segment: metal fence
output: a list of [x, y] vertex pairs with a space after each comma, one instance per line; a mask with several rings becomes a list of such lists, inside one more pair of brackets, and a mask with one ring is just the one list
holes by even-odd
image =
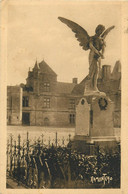
[[[105, 155], [101, 154], [99, 148], [98, 149], [97, 155], [92, 156], [88, 156], [84, 154], [80, 153], [72, 152], [71, 147], [71, 135], [69, 134], [67, 138], [58, 139], [58, 134], [56, 133], [53, 139], [49, 138], [45, 141], [45, 136], [42, 134], [40, 138], [33, 142], [29, 140], [29, 133], [27, 132], [26, 136], [26, 140], [22, 141], [20, 134], [18, 136], [18, 140], [13, 139], [13, 136], [11, 135], [7, 142], [7, 176], [11, 177], [17, 181], [17, 185], [22, 184], [28, 188], [92, 188], [99, 187], [97, 188], [105, 187], [106, 183], [110, 182], [111, 174], [117, 179], [115, 186], [119, 185], [120, 179], [119, 175], [120, 173], [120, 158], [119, 154], [113, 155]], [[95, 177], [102, 177], [107, 181], [95, 182], [95, 180], [99, 180]], [[110, 188], [113, 186], [109, 183]], [[117, 165], [116, 167], [115, 162]]]
[[[43, 134], [42, 134], [40, 138], [39, 138], [33, 142], [29, 139], [29, 133], [27, 132], [26, 136], [26, 140], [22, 141], [20, 134], [18, 136], [18, 140], [13, 139], [13, 135], [10, 134], [10, 138], [7, 141], [7, 175], [8, 175], [13, 178], [18, 182], [18, 184], [22, 183], [28, 187], [33, 188], [50, 188], [55, 186], [56, 185], [55, 181], [53, 181], [53, 168], [56, 168], [56, 172], [54, 172], [54, 173], [58, 173], [58, 176], [63, 175], [64, 176], [64, 173], [58, 161], [54, 161], [57, 159], [55, 155], [55, 151], [57, 153], [60, 148], [64, 150], [64, 149], [69, 151], [70, 149], [71, 148], [67, 148], [67, 144], [69, 144], [71, 140], [71, 136], [69, 133], [68, 138], [61, 137], [63, 138], [61, 139], [58, 138], [58, 134], [56, 131], [55, 136], [55, 138], [51, 139], [50, 137], [46, 139], [45, 138]], [[50, 160], [51, 160], [53, 159], [52, 163], [54, 162], [53, 166], [50, 167]], [[65, 180], [65, 177], [61, 179]], [[56, 178], [59, 180], [60, 181], [60, 178]], [[60, 183], [58, 184], [61, 185]]]

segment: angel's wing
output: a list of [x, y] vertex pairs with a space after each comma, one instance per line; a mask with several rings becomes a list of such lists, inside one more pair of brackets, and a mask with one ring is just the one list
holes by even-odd
[[62, 17], [58, 17], [59, 20], [67, 25], [67, 26], [71, 28], [71, 29], [75, 34], [75, 36], [80, 43], [79, 45], [83, 47], [82, 48], [85, 50], [88, 50], [89, 48], [89, 42], [90, 38], [86, 30], [81, 27], [81, 26], [74, 22], [69, 20]]
[[115, 28], [115, 26], [112, 26], [110, 27], [104, 31], [105, 32], [101, 35], [103, 39], [105, 39], [107, 35], [111, 30]]

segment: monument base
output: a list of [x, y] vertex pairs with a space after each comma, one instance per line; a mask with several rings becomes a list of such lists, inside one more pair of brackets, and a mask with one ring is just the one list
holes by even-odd
[[97, 88], [92, 88], [90, 82], [91, 84], [91, 80], [87, 79], [85, 84], [85, 88], [83, 97], [79, 100], [79, 102], [76, 107], [76, 127], [74, 140], [72, 142], [72, 150], [76, 151], [77, 152], [84, 153], [88, 155], [92, 155], [96, 154], [96, 153], [99, 148], [103, 152], [109, 153], [110, 152], [116, 152], [117, 147], [118, 149], [116, 138], [114, 135], [113, 120], [114, 104], [104, 92], [100, 92]]
[[92, 90], [87, 90], [89, 91], [85, 91], [84, 94], [85, 98], [87, 96], [91, 96], [95, 97], [99, 96], [103, 97], [101, 96], [105, 96], [107, 95], [103, 92], [101, 92], [97, 90], [96, 91]]
[[99, 149], [106, 153], [115, 153], [117, 151], [118, 147], [118, 143], [115, 138], [116, 137], [111, 136], [101, 137], [92, 137], [82, 136], [76, 135], [72, 141], [71, 143], [71, 147], [72, 151], [75, 151], [79, 153], [83, 153], [89, 155], [94, 155], [96, 154], [98, 149]]

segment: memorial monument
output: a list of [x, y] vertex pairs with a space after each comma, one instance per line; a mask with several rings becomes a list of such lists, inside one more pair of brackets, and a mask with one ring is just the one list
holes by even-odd
[[82, 152], [86, 152], [87, 154], [91, 154], [95, 152], [95, 148], [98, 146], [108, 149], [116, 146], [116, 142], [114, 134], [113, 119], [114, 103], [107, 97], [105, 93], [99, 91], [97, 87], [97, 80], [100, 75], [101, 69], [101, 60], [104, 59], [104, 54], [106, 45], [105, 40], [106, 37], [111, 30], [115, 28], [112, 26], [107, 29], [101, 24], [96, 27], [94, 36], [90, 37], [85, 29], [84, 29], [79, 25], [74, 22], [64, 18], [58, 17], [59, 20], [67, 25], [75, 34], [75, 36], [84, 50], [90, 50], [89, 57], [89, 73], [86, 78], [83, 97], [80, 99], [78, 104], [76, 108], [76, 124], [75, 135], [74, 139], [72, 143], [72, 149]]

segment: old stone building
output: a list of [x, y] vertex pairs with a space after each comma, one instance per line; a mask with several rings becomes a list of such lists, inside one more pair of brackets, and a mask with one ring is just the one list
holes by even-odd
[[[32, 71], [29, 70], [27, 79], [26, 80], [26, 84], [21, 84], [18, 86], [7, 86], [7, 123], [11, 125], [24, 125], [47, 126], [70, 127], [75, 127], [75, 114], [76, 106], [78, 103], [84, 92], [86, 77], [78, 84], [77, 82], [77, 78], [73, 78], [72, 83], [57, 82], [57, 74], [51, 69], [47, 63], [43, 60], [42, 62], [38, 63], [36, 62]], [[120, 127], [121, 97], [121, 86], [120, 82], [121, 78], [121, 65], [119, 61], [117, 61], [111, 74], [111, 66], [107, 65], [103, 66], [100, 76], [98, 80], [98, 86], [99, 90], [105, 92], [114, 103], [115, 108], [114, 109], [113, 117], [114, 121], [114, 127]]]

